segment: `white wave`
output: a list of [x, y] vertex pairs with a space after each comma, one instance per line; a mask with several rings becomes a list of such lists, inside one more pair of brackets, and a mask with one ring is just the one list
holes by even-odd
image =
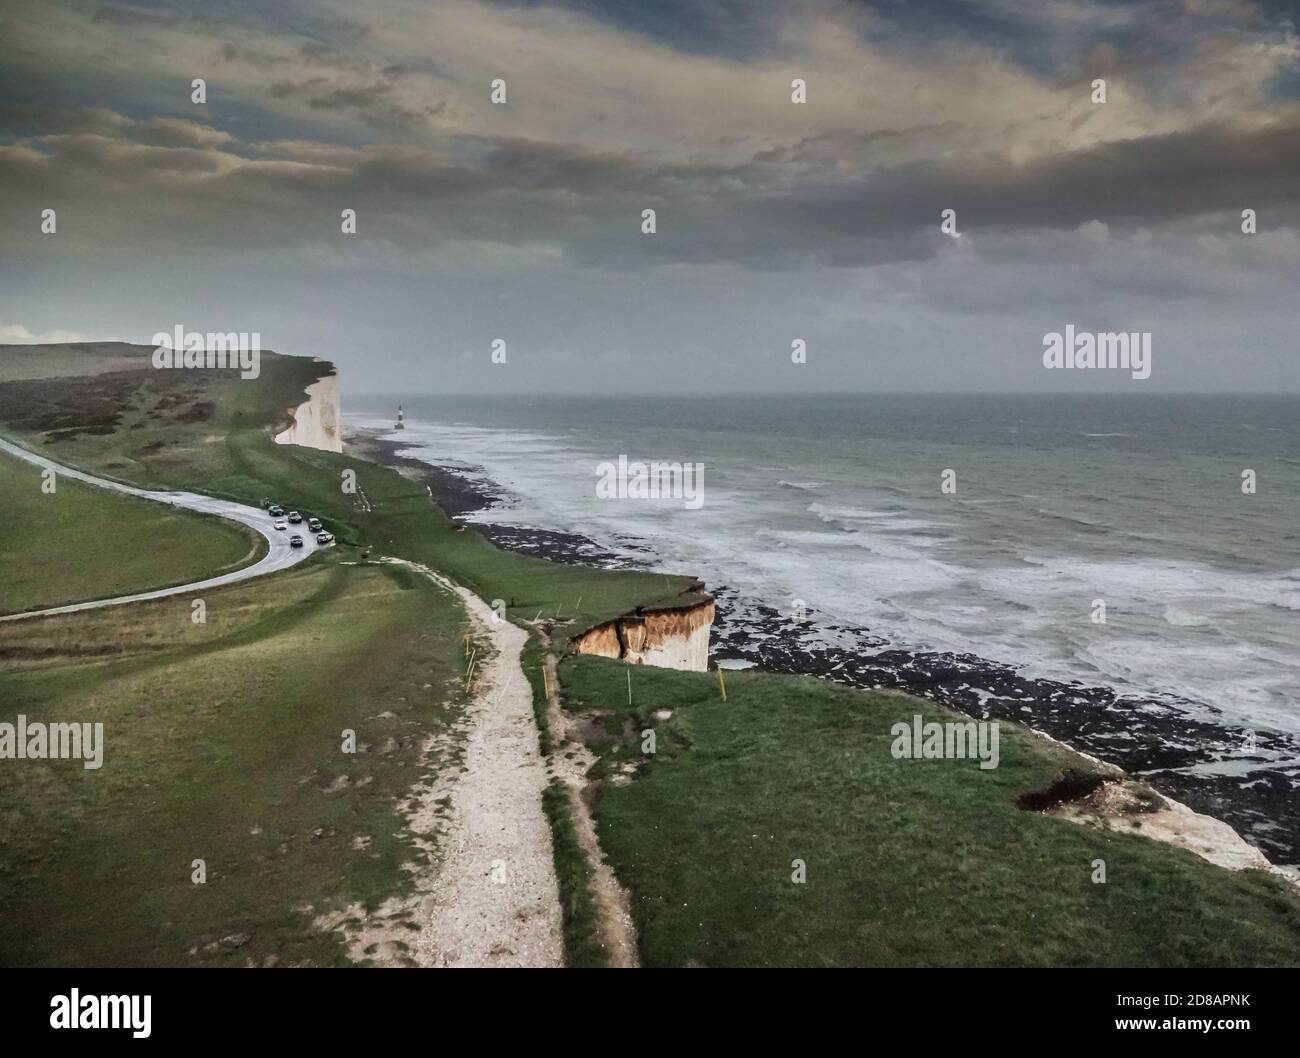
[[1178, 627], [1203, 627], [1212, 623], [1208, 617], [1191, 613], [1168, 604], [1164, 610], [1164, 619], [1171, 625]]
[[823, 520], [837, 519], [852, 520], [891, 519], [901, 516], [904, 512], [900, 510], [875, 510], [828, 506], [815, 502], [808, 505], [806, 509]]

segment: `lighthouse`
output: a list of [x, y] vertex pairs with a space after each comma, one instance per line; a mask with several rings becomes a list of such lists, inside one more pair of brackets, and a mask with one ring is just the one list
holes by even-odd
[[401, 405], [399, 404], [397, 411], [397, 416], [394, 429], [401, 430], [405, 428], [404, 423], [404, 413]]

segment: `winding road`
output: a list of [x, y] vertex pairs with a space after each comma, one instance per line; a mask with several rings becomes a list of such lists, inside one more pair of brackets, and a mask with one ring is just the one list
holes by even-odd
[[[286, 569], [307, 559], [318, 549], [314, 535], [302, 526], [290, 526], [289, 532], [274, 529], [275, 519], [265, 511], [242, 504], [184, 491], [152, 491], [97, 477], [56, 462], [0, 437], [0, 452], [4, 452], [44, 469], [51, 470], [58, 476], [124, 494], [231, 520], [252, 528], [267, 540], [269, 550], [259, 561], [219, 576], [166, 588], [106, 599], [95, 600], [0, 617], [1, 622], [67, 613], [158, 598], [212, 588]], [[304, 537], [303, 548], [291, 548], [289, 538], [295, 531]]]

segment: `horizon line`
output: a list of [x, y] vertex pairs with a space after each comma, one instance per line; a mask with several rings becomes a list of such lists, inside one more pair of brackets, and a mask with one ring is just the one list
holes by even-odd
[[792, 393], [787, 390], [649, 391], [638, 393], [564, 390], [488, 391], [416, 390], [385, 389], [353, 391], [348, 396], [363, 397], [435, 396], [440, 397], [586, 397], [611, 399], [639, 399], [664, 397], [706, 399], [733, 399], [749, 397], [761, 397], [850, 399], [869, 396], [982, 397], [994, 396], [1005, 397], [1267, 397], [1289, 398], [1300, 397], [1300, 390], [1156, 390], [1141, 392], [1107, 390], [1061, 391], [1007, 390], [922, 390], [912, 389], [843, 391], [811, 391]]

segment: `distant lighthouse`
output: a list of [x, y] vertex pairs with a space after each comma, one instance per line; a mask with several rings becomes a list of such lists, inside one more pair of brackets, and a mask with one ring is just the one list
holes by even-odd
[[404, 412], [400, 403], [397, 410], [397, 417], [394, 429], [401, 430], [405, 428], [404, 423]]

